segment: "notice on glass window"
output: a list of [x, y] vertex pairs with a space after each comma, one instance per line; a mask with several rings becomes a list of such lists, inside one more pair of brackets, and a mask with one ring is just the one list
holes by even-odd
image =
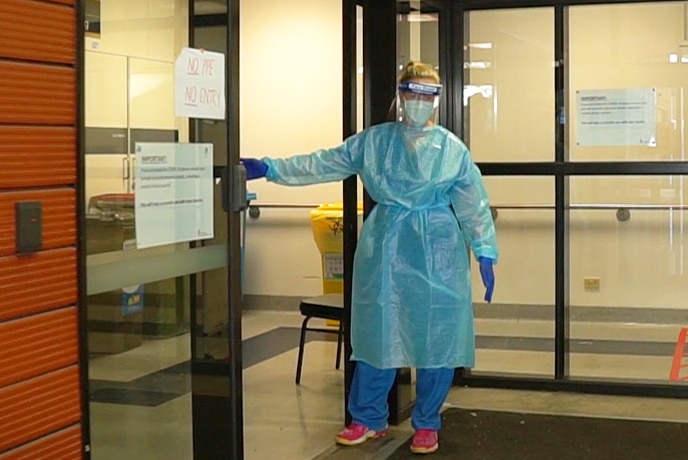
[[182, 117], [225, 120], [225, 54], [190, 48], [183, 48], [175, 63], [175, 116]]
[[577, 92], [576, 143], [581, 146], [646, 146], [653, 147], [657, 146], [656, 131], [656, 100], [657, 92], [655, 88], [642, 88], [636, 89], [582, 90]]
[[138, 249], [154, 247], [168, 244], [208, 239], [214, 237], [213, 212], [214, 208], [213, 179], [213, 144], [137, 143], [135, 147], [136, 157], [135, 223], [136, 231], [136, 245]]

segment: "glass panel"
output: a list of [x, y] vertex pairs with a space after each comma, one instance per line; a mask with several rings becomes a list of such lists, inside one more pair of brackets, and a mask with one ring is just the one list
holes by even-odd
[[481, 162], [504, 162], [553, 161], [555, 149], [555, 92], [553, 64], [554, 58], [554, 12], [552, 8], [523, 9], [513, 10], [473, 11], [465, 15], [469, 41], [464, 44], [465, 52], [464, 72], [465, 140], [470, 146], [475, 160]]
[[[322, 257], [315, 242], [309, 211], [319, 203], [335, 203], [342, 200], [341, 182], [303, 187], [284, 187], [261, 180], [249, 182], [249, 190], [257, 194], [255, 204], [261, 215], [248, 222], [243, 320], [245, 369], [243, 391], [246, 459], [310, 458], [331, 445], [332, 427], [342, 423], [343, 371], [334, 369], [336, 342], [314, 342], [315, 334], [308, 333], [301, 386], [293, 386], [299, 339], [292, 326], [300, 326], [303, 319], [298, 311], [298, 299], [341, 289], [341, 283], [323, 276]], [[246, 156], [286, 157], [337, 145], [342, 142], [342, 2], [322, 1], [299, 3], [266, 0], [241, 2], [241, 153]], [[313, 319], [309, 324], [334, 329], [323, 320]], [[307, 92], [290, 90], [286, 88], [308, 88]], [[208, 430], [221, 432], [209, 423]]]
[[433, 12], [426, 12], [422, 1], [408, 3], [403, 5], [405, 10], [410, 10], [399, 15], [399, 21], [397, 25], [397, 43], [398, 65], [401, 71], [409, 61], [419, 61], [433, 66], [439, 71], [439, 43], [438, 14]]
[[[198, 277], [196, 315], [197, 334], [194, 350], [194, 360], [225, 360], [229, 349], [228, 286], [228, 270], [226, 266], [204, 273]], [[215, 146], [214, 155], [214, 165], [226, 165], [228, 161], [227, 151], [228, 147], [227, 120], [195, 120], [197, 142], [209, 142]], [[227, 36], [228, 30], [226, 26], [200, 27], [194, 30], [194, 39], [195, 47], [227, 54]], [[215, 220], [215, 239], [204, 241], [204, 245], [222, 245], [226, 243], [228, 228], [220, 204], [222, 200], [222, 190], [219, 184], [215, 185], [215, 213], [224, 217]]]
[[661, 160], [686, 160], [685, 142], [686, 94], [686, 70], [688, 66], [688, 50], [686, 46], [686, 15], [684, 2], [667, 3], [579, 6], [569, 8], [569, 108], [570, 159], [582, 161]]
[[[438, 21], [439, 17], [436, 12], [428, 12], [429, 7], [425, 2], [419, 1], [399, 2], [398, 7], [399, 14], [397, 25], [397, 69], [401, 72], [409, 62], [413, 61], [425, 63], [433, 67], [439, 72], [439, 36]], [[390, 106], [390, 111], [395, 107]]]
[[[198, 317], [209, 318], [207, 311], [224, 311], [225, 317], [207, 319], [217, 328], [226, 330], [227, 294], [227, 216], [220, 206], [220, 184], [215, 183], [214, 212], [215, 238], [202, 243], [177, 243], [141, 250], [136, 249], [136, 227], [135, 194], [139, 192], [136, 175], [135, 146], [138, 142], [189, 142], [189, 120], [174, 116], [174, 62], [180, 51], [188, 42], [188, 0], [157, 0], [153, 9], [149, 2], [130, 1], [102, 2], [100, 34], [87, 37], [85, 55], [86, 163], [86, 231], [88, 300], [87, 304], [92, 452], [94, 460], [126, 459], [133, 452], [140, 458], [188, 459], [193, 457], [191, 378], [189, 361], [191, 357], [190, 318], [193, 305], [201, 305]], [[226, 164], [227, 150], [223, 135], [207, 137], [206, 141], [215, 143], [215, 164]], [[224, 277], [221, 287], [219, 281], [196, 286], [206, 272]], [[227, 355], [216, 352], [218, 360]]]
[[[206, 142], [214, 144], [214, 159], [215, 165], [227, 165], [227, 122], [224, 120], [194, 120], [196, 132], [196, 138], [198, 142]], [[226, 54], [227, 52], [227, 26], [214, 26], [194, 29], [194, 39], [195, 47]]]
[[[357, 119], [357, 132], [364, 130], [364, 77], [363, 32], [363, 22], [364, 10], [362, 6], [357, 6], [356, 9], [356, 54], [357, 70], [356, 89], [357, 103], [356, 107]], [[362, 192], [359, 190], [358, 196], [362, 196]]]
[[[228, 356], [230, 335], [228, 301], [229, 297], [228, 280], [229, 273], [227, 263], [223, 266], [214, 270], [205, 272], [196, 277], [196, 291], [195, 304], [196, 318], [195, 341], [193, 345], [194, 363], [205, 360], [214, 361], [224, 361]], [[227, 251], [225, 244], [228, 240], [228, 228], [226, 216], [221, 207], [222, 197], [222, 184], [216, 183], [214, 189], [215, 215], [214, 238], [203, 242], [203, 250], [214, 250], [220, 247], [226, 255]], [[198, 142], [210, 142], [219, 141], [214, 145], [222, 144], [226, 145], [226, 140], [221, 141], [215, 137], [226, 130], [226, 122], [212, 122], [212, 124], [205, 124], [198, 137]], [[225, 164], [227, 160], [227, 151], [215, 151], [216, 158], [224, 158]], [[226, 34], [226, 28], [218, 28], [218, 34]], [[205, 42], [197, 41], [195, 46], [204, 47]]]
[[474, 265], [472, 286], [476, 321], [476, 342], [477, 352], [474, 373], [510, 373], [552, 376], [554, 368], [554, 252], [554, 181], [550, 178], [524, 177], [484, 177], [485, 182], [493, 209], [497, 213], [495, 221], [501, 258], [495, 268], [496, 286], [492, 304], [488, 305], [483, 301], [484, 289], [479, 272]]
[[[683, 342], [681, 338], [678, 359], [673, 359], [681, 329], [686, 326], [686, 286], [688, 282], [687, 248], [688, 236], [688, 215], [684, 207], [688, 194], [684, 176], [645, 176], [641, 177], [598, 177], [570, 178], [572, 205], [570, 231], [571, 238], [570, 257], [570, 328], [571, 350], [570, 373], [572, 377], [606, 379], [631, 379], [668, 383], [671, 379], [671, 370], [682, 364]], [[681, 378], [687, 378], [685, 370], [677, 369]]]
[[206, 15], [223, 14], [227, 14], [227, 0], [194, 0], [194, 14], [197, 16]]

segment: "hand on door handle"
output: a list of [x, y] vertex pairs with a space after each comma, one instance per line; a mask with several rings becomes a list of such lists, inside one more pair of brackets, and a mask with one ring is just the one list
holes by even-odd
[[267, 173], [268, 169], [267, 165], [264, 161], [257, 159], [250, 158], [240, 159], [240, 163], [245, 167], [246, 171], [246, 179], [251, 180], [265, 177]]

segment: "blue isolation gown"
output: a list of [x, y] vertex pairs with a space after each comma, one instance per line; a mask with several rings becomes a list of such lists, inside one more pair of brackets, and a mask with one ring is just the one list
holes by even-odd
[[386, 123], [369, 128], [349, 138], [339, 147], [284, 159], [264, 159], [268, 165], [267, 180], [284, 185], [303, 185], [341, 180], [358, 173], [367, 190], [377, 204], [363, 225], [354, 261], [351, 337], [353, 352], [352, 360], [360, 360], [378, 368], [438, 368], [473, 367], [475, 359], [475, 343], [470, 271], [467, 245], [471, 248], [476, 258], [482, 256], [497, 260], [498, 252], [494, 225], [480, 172], [473, 162], [468, 149], [457, 136], [440, 126], [413, 128], [400, 123]]

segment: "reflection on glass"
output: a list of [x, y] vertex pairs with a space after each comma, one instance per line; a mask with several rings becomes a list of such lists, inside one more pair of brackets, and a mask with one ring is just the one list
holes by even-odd
[[[357, 68], [356, 89], [356, 95], [357, 99], [356, 104], [357, 121], [356, 126], [356, 132], [361, 132], [364, 128], [364, 88], [363, 84], [364, 74], [363, 47], [363, 19], [364, 11], [362, 6], [358, 5], [356, 7], [356, 64]], [[360, 179], [358, 179], [359, 185], [359, 191], [358, 196], [362, 196], [362, 186], [360, 183]]]
[[[137, 250], [135, 196], [137, 189], [134, 147], [137, 142], [188, 142], [188, 121], [174, 116], [174, 58], [188, 41], [188, 3], [178, 0], [159, 0], [152, 9], [146, 4], [129, 1], [101, 2], [99, 13], [99, 34], [89, 34], [85, 40], [85, 208], [88, 296], [87, 300], [90, 408], [92, 443], [92, 457], [96, 460], [124, 459], [133, 452], [145, 458], [187, 459], [192, 457], [190, 381], [189, 365], [190, 347], [191, 278], [183, 268], [189, 244], [173, 244], [145, 250]], [[155, 435], [172, 441], [167, 443], [152, 442], [151, 426], [155, 427]], [[155, 264], [155, 259], [177, 256], [176, 263]]]
[[[196, 298], [195, 311], [196, 317], [194, 351], [194, 361], [227, 361], [229, 345], [228, 269], [225, 267], [199, 274], [196, 278]], [[227, 122], [223, 120], [197, 120], [196, 141], [204, 143], [214, 144], [215, 165], [227, 165]], [[226, 53], [227, 41], [227, 26], [222, 26], [196, 28], [194, 41], [196, 46], [217, 52]], [[203, 245], [222, 245], [228, 240], [227, 220], [223, 218], [224, 214], [220, 206], [222, 202], [222, 185], [216, 182], [214, 189], [215, 216], [214, 239], [205, 241]]]
[[[214, 165], [227, 165], [227, 124], [226, 120], [194, 120], [196, 133], [196, 142], [211, 143], [214, 145]], [[227, 46], [226, 38], [227, 32], [227, 26], [215, 26], [211, 27], [196, 28], [194, 31], [194, 42], [196, 47], [201, 47], [207, 50], [226, 54]]]
[[397, 24], [397, 50], [398, 64], [400, 71], [409, 61], [419, 61], [433, 66], [439, 70], [439, 40], [438, 17], [437, 13], [422, 13], [419, 11], [412, 11], [400, 15], [400, 20]]
[[580, 378], [649, 380], [668, 383], [673, 366], [676, 343], [686, 319], [685, 288], [688, 279], [688, 224], [685, 204], [684, 177], [670, 176], [666, 177], [644, 176], [638, 177], [571, 178], [572, 193], [570, 266], [571, 338], [571, 376]]
[[223, 14], [227, 14], [227, 0], [194, 0], [194, 14], [198, 16], [204, 15]]
[[[474, 269], [472, 286], [476, 323], [476, 341], [477, 353], [474, 373], [510, 373], [552, 376], [554, 368], [554, 213], [552, 208], [554, 199], [554, 180], [550, 178], [524, 177], [514, 178], [484, 177], [493, 210], [500, 253], [500, 258], [495, 270], [497, 282], [492, 305], [486, 305], [483, 299], [484, 289], [478, 270]], [[545, 205], [551, 209], [542, 209]]]
[[553, 161], [554, 156], [554, 73], [552, 67], [554, 56], [554, 14], [552, 8], [535, 8], [511, 10], [471, 11], [465, 15], [469, 38], [464, 45], [464, 73], [465, 137], [477, 162]]
[[205, 361], [215, 361], [226, 362], [228, 358], [230, 332], [228, 328], [229, 321], [228, 316], [229, 310], [227, 302], [228, 296], [228, 270], [224, 268], [206, 272], [197, 277], [196, 336], [194, 351], [194, 362]]
[[463, 101], [463, 105], [467, 106], [470, 98], [473, 96], [480, 95], [484, 98], [489, 98], [493, 97], [493, 85], [465, 85], [464, 88]]

